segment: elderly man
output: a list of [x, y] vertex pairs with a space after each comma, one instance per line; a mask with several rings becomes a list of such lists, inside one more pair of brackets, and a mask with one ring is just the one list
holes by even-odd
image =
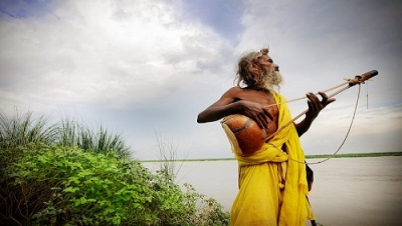
[[265, 226], [294, 226], [305, 225], [306, 220], [314, 218], [307, 199], [308, 187], [306, 176], [306, 167], [304, 163], [304, 154], [298, 138], [307, 131], [321, 110], [336, 99], [326, 97], [326, 93], [321, 93], [321, 100], [311, 92], [307, 94], [308, 109], [303, 120], [298, 123], [289, 123], [292, 119], [289, 111], [285, 103], [286, 99], [276, 91], [282, 81], [282, 77], [279, 72], [279, 66], [268, 56], [268, 49], [263, 49], [258, 52], [252, 52], [241, 57], [238, 63], [237, 80], [237, 86], [231, 88], [222, 95], [220, 99], [207, 108], [198, 115], [197, 122], [202, 123], [216, 121], [230, 115], [241, 114], [255, 121], [260, 128], [266, 131], [268, 139], [258, 151], [246, 155], [237, 151], [233, 151], [239, 165], [239, 191], [231, 210], [231, 225], [242, 226], [252, 225]]

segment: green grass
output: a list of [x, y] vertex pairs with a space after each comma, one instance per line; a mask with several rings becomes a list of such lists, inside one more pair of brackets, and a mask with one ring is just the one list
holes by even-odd
[[36, 119], [35, 120], [31, 111], [21, 114], [15, 109], [12, 115], [8, 115], [1, 111], [0, 112], [0, 148], [6, 149], [10, 149], [32, 143], [40, 143], [67, 146], [77, 146], [86, 151], [101, 153], [105, 153], [109, 151], [113, 151], [122, 157], [130, 157], [130, 147], [125, 144], [125, 141], [120, 134], [111, 133], [106, 129], [100, 125], [97, 130], [93, 130], [79, 122], [68, 118], [62, 119], [56, 123], [50, 123], [49, 118], [43, 116]]

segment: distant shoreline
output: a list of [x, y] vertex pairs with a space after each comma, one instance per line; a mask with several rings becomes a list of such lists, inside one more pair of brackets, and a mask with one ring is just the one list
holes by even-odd
[[327, 157], [336, 158], [341, 158], [360, 157], [374, 157], [393, 156], [402, 156], [402, 152], [378, 152], [374, 153], [358, 153], [340, 154], [334, 155], [330, 154], [322, 155], [305, 155], [306, 159], [317, 158], [329, 158]]
[[[359, 153], [339, 154], [334, 155], [330, 154], [312, 155], [306, 155], [305, 157], [306, 159], [327, 158], [343, 158], [364, 157], [373, 157], [394, 156], [402, 156], [402, 152], [378, 152], [374, 153]], [[215, 158], [211, 159], [183, 159], [163, 160], [140, 160], [140, 162], [174, 162], [181, 161], [179, 162], [186, 161], [228, 161], [235, 160], [235, 158]]]

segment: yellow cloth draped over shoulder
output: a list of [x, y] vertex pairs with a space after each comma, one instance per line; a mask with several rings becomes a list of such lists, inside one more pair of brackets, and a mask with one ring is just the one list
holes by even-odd
[[[238, 162], [239, 168], [239, 191], [231, 209], [231, 225], [236, 226], [296, 226], [305, 225], [307, 219], [313, 220], [314, 217], [307, 199], [308, 191], [308, 186], [306, 176], [306, 166], [303, 164], [304, 160], [304, 155], [295, 126], [292, 123], [273, 137], [269, 142], [264, 144], [261, 149], [250, 156], [244, 157], [232, 150]], [[279, 112], [278, 128], [292, 120], [290, 112], [285, 103], [278, 105]], [[283, 103], [287, 100], [280, 93], [273, 92], [276, 103]], [[283, 146], [286, 146], [287, 154], [281, 150]]]

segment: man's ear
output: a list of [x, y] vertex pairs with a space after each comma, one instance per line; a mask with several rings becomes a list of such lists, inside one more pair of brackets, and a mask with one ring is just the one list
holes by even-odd
[[253, 64], [252, 62], [253, 68], [255, 68], [257, 71], [261, 71], [262, 69], [261, 64], [258, 62], [254, 62]]
[[249, 68], [247, 69], [250, 71], [255, 72], [259, 72], [261, 70], [259, 66], [257, 66], [259, 65], [255, 63], [251, 63]]

